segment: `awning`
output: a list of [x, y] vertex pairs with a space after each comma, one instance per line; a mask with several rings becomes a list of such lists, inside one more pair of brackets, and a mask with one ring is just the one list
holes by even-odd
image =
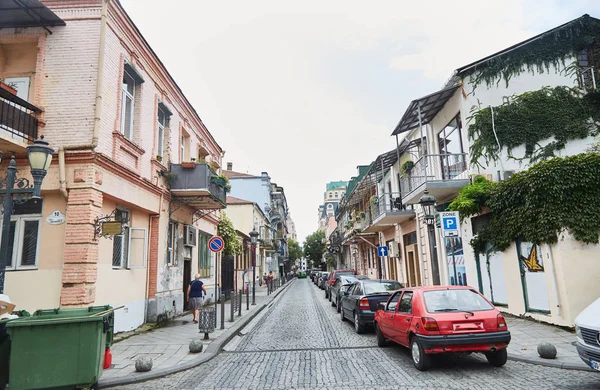
[[457, 84], [456, 86], [452, 86], [423, 97], [412, 101], [405, 113], [392, 134], [395, 135], [417, 128], [419, 125], [419, 118], [418, 114], [420, 105], [421, 117], [421, 121], [423, 125], [428, 124], [439, 112], [459, 87]]
[[0, 28], [14, 28], [37, 27], [43, 27], [50, 31], [45, 27], [60, 26], [65, 26], [65, 22], [38, 0], [0, 0]]

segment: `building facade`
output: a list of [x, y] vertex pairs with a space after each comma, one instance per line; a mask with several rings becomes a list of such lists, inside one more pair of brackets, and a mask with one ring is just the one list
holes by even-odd
[[[21, 310], [108, 304], [125, 308], [115, 312], [116, 332], [134, 329], [145, 321], [154, 321], [179, 315], [185, 308], [184, 290], [194, 274], [201, 273], [209, 289], [214, 285], [214, 257], [200, 245], [216, 232], [219, 209], [225, 208], [225, 187], [210, 180], [217, 175], [223, 151], [163, 65], [119, 3], [111, 0], [84, 0], [76, 2], [49, 0], [42, 3], [53, 12], [52, 25], [47, 19], [25, 28], [0, 28], [0, 77], [16, 85], [17, 95], [2, 93], [1, 104], [17, 108], [31, 117], [28, 127], [3, 125], [0, 147], [16, 156], [20, 175], [28, 176], [24, 146], [42, 134], [57, 152], [42, 186], [43, 201], [37, 205], [25, 204], [15, 209], [13, 254], [6, 280], [6, 291]], [[110, 234], [101, 227], [104, 221], [120, 222], [119, 234]], [[181, 165], [193, 159], [205, 161], [185, 170]], [[44, 294], [32, 294], [31, 285], [43, 288]]]

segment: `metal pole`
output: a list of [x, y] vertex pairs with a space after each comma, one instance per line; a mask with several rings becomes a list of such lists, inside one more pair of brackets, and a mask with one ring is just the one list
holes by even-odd
[[215, 299], [215, 326], [216, 328], [216, 323], [217, 303], [218, 299], [217, 298], [219, 295], [218, 281], [219, 261], [220, 253], [216, 253], [215, 260], [215, 291], [214, 295]]
[[225, 329], [225, 298], [223, 294], [220, 295], [221, 307], [221, 324], [220, 328], [221, 330]]
[[12, 190], [14, 185], [17, 170], [14, 158], [12, 156], [7, 171], [5, 192], [4, 195], [4, 210], [2, 232], [1, 236], [0, 257], [0, 294], [4, 293], [5, 276], [6, 268], [8, 261], [8, 254], [10, 233], [10, 229], [13, 206]]
[[241, 316], [242, 314], [242, 304], [243, 290], [239, 290], [238, 298], [238, 307], [239, 311], [238, 316]]
[[247, 308], [247, 312], [249, 309], [249, 304], [250, 288], [249, 283], [246, 289], [246, 294], [247, 300], [246, 298]]
[[437, 257], [437, 252], [435, 249], [435, 243], [434, 228], [433, 223], [428, 225], [429, 235], [431, 255], [432, 266], [433, 276], [434, 281], [433, 282], [434, 285], [439, 285], [440, 283], [438, 264]]
[[233, 322], [234, 321], [235, 305], [237, 297], [234, 290], [232, 294], [230, 294], [230, 318], [229, 322]]
[[424, 167], [423, 166], [424, 171], [425, 181], [426, 183], [428, 181], [427, 168], [428, 163], [427, 158], [427, 156], [425, 152], [425, 147], [426, 147], [424, 138], [423, 133], [422, 117], [421, 110], [421, 102], [419, 102], [418, 105], [418, 118], [420, 133], [421, 140], [422, 158], [424, 159], [423, 163]]
[[256, 305], [255, 297], [256, 275], [256, 244], [252, 244], [252, 252], [253, 270], [252, 291], [252, 305]]
[[455, 281], [454, 285], [459, 285], [458, 282], [457, 272], [456, 268], [455, 255], [455, 250], [454, 239], [452, 238], [450, 238], [451, 242], [452, 258], [453, 265], [454, 271], [454, 277]]

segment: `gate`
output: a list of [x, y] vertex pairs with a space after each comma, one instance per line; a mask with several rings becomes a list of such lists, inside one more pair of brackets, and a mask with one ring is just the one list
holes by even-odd
[[221, 264], [222, 266], [221, 271], [221, 291], [227, 299], [234, 289], [234, 256], [226, 256], [228, 257], [223, 256]]

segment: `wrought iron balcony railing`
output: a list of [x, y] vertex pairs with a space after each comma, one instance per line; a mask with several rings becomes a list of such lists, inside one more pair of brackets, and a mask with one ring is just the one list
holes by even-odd
[[466, 171], [467, 167], [466, 160], [466, 153], [460, 154], [434, 154], [424, 155], [415, 162], [413, 167], [401, 176], [400, 182], [401, 186], [402, 196], [403, 197], [410, 193], [429, 181], [447, 181], [452, 180]]
[[37, 116], [42, 110], [15, 95], [10, 92], [0, 88], [0, 133], [8, 133], [13, 137], [20, 138], [26, 141], [33, 141], [38, 138], [38, 121]]

